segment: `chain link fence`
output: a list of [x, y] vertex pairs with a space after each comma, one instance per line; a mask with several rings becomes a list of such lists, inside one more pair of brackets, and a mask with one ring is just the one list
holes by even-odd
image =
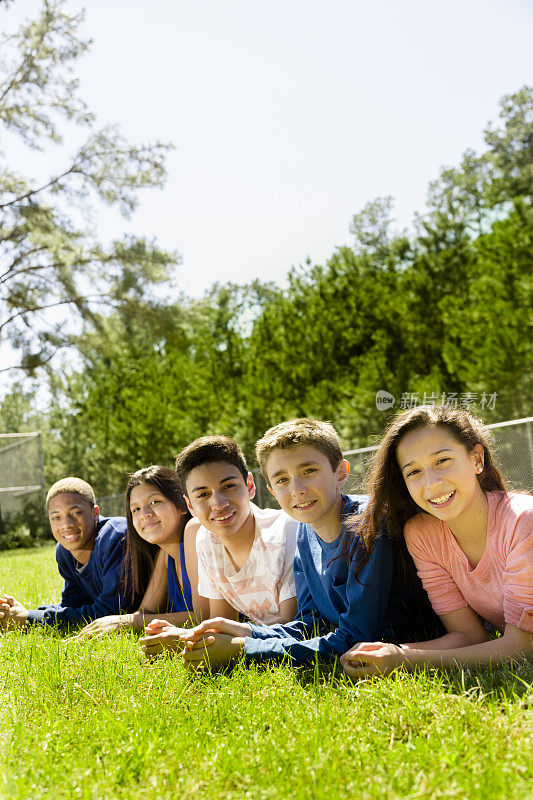
[[[486, 426], [492, 431], [492, 451], [495, 462], [507, 480], [510, 487], [515, 490], [533, 492], [533, 416], [521, 419], [508, 421]], [[370, 458], [377, 447], [368, 447], [348, 451], [344, 454], [351, 466], [350, 477], [347, 483], [347, 492], [356, 494], [364, 492], [364, 479]]]
[[42, 493], [43, 499], [45, 490], [41, 431], [26, 433], [0, 433], [0, 518], [4, 519], [22, 511], [27, 500], [38, 493]]

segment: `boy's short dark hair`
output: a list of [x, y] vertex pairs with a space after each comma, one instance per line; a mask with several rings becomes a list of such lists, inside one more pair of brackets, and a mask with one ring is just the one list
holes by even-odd
[[309, 418], [297, 418], [279, 424], [269, 429], [256, 444], [256, 454], [263, 476], [268, 483], [268, 476], [266, 470], [268, 458], [274, 449], [288, 449], [298, 445], [309, 445], [315, 448], [327, 457], [331, 466], [332, 470], [336, 470], [343, 458], [342, 450], [335, 430], [331, 423]]
[[96, 505], [96, 500], [94, 491], [88, 483], [77, 477], [66, 477], [54, 483], [50, 488], [46, 497], [46, 509], [51, 499], [57, 495], [63, 493], [79, 494], [92, 508]]
[[213, 435], [199, 438], [185, 447], [176, 457], [175, 468], [181, 483], [185, 490], [187, 477], [193, 469], [206, 463], [221, 462], [226, 462], [238, 468], [246, 484], [248, 473], [248, 469], [244, 455], [237, 443], [227, 435]]

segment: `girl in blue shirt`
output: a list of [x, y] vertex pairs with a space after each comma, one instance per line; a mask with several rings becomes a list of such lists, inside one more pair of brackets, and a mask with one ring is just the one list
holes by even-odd
[[209, 614], [208, 601], [197, 594], [198, 570], [195, 539], [198, 526], [185, 525], [190, 518], [177, 474], [172, 470], [162, 466], [150, 466], [137, 471], [131, 476], [126, 488], [127, 541], [123, 575], [127, 598], [143, 597], [139, 607], [134, 613], [102, 617], [84, 628], [78, 636], [96, 636], [120, 629], [144, 630], [144, 626], [156, 618], [166, 620], [176, 626], [181, 626], [188, 621], [195, 623]]

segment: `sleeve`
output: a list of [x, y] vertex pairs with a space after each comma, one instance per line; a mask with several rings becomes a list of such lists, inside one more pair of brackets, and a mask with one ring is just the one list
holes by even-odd
[[527, 511], [520, 516], [514, 531], [510, 549], [506, 560], [503, 577], [503, 606], [505, 622], [524, 630], [533, 633], [533, 511]]
[[414, 561], [417, 571], [435, 613], [440, 616], [467, 606], [468, 604], [453, 578], [437, 556], [428, 546], [429, 537], [427, 528], [432, 526], [431, 520], [425, 520], [421, 515], [407, 521], [404, 531], [407, 548]]
[[209, 566], [209, 562], [207, 557], [208, 545], [204, 535], [197, 533], [196, 544], [198, 559], [198, 594], [203, 597], [210, 599], [225, 599], [224, 596], [213, 579]]
[[[257, 635], [256, 626], [252, 626], [253, 638], [246, 637], [244, 651], [247, 658], [256, 661], [287, 657], [295, 664], [312, 663], [316, 658], [329, 659], [341, 655], [356, 643], [362, 641], [374, 641], [382, 634], [390, 593], [393, 569], [392, 547], [389, 538], [382, 535], [376, 542], [371, 557], [356, 578], [351, 568], [345, 585], [346, 599], [345, 611], [340, 615], [338, 626], [324, 635], [315, 635], [324, 631], [324, 624], [315, 608], [313, 623], [316, 619], [314, 638], [306, 639], [294, 634], [302, 632], [298, 627], [298, 621], [284, 625], [271, 626], [270, 630], [275, 629], [276, 636], [267, 638], [262, 631], [260, 640]], [[298, 594], [300, 615], [306, 613], [306, 631], [310, 628], [312, 609], [309, 600], [306, 607], [300, 608], [300, 594]]]
[[118, 589], [119, 571], [123, 555], [123, 535], [118, 535], [113, 540], [109, 547], [98, 554], [100, 559], [101, 591], [96, 597], [92, 597], [83, 589], [79, 577], [68, 560], [70, 554], [64, 554], [59, 548], [56, 555], [59, 572], [65, 579], [61, 604], [41, 606], [37, 609], [28, 611], [27, 624], [47, 624], [60, 627], [87, 622], [100, 617], [120, 613], [127, 609]]
[[296, 596], [296, 588], [294, 576], [294, 562], [296, 543], [296, 532], [297, 528], [292, 523], [286, 526], [285, 538], [284, 559], [282, 575], [280, 581], [280, 585], [279, 598], [280, 602], [292, 598]]

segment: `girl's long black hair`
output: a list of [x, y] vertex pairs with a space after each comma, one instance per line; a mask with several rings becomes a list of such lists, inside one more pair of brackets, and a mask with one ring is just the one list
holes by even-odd
[[130, 499], [133, 488], [144, 483], [152, 485], [182, 513], [185, 524], [190, 517], [184, 497], [182, 487], [176, 472], [166, 467], [155, 465], [140, 469], [132, 474], [126, 487], [125, 508], [127, 523], [126, 551], [123, 563], [122, 580], [125, 590], [125, 595], [128, 602], [134, 604], [136, 600], [140, 601], [148, 586], [159, 550], [158, 545], [147, 542], [138, 534], [134, 526], [130, 506]]

